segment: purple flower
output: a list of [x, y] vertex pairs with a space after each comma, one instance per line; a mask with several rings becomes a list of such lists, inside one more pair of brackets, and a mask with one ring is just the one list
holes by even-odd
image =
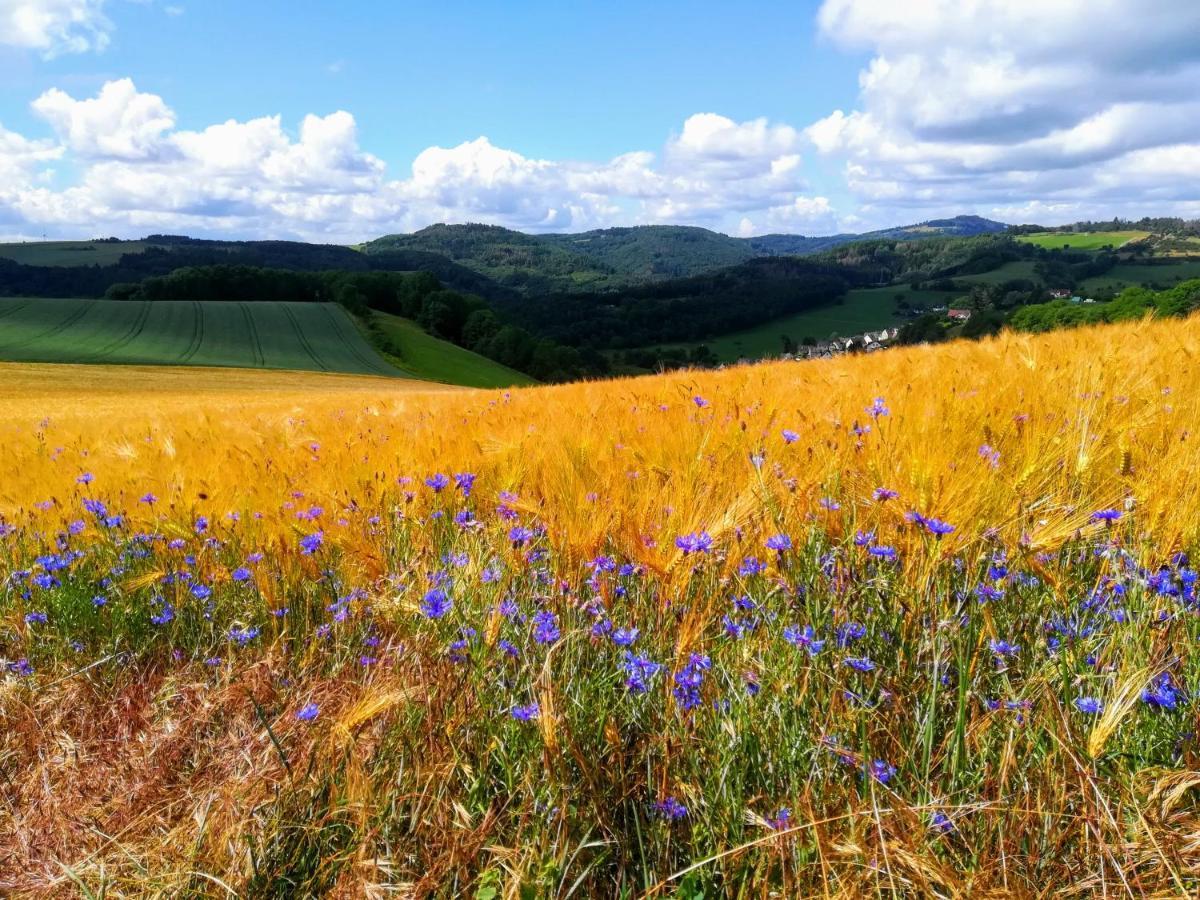
[[781, 553], [792, 548], [792, 541], [790, 537], [784, 534], [774, 534], [766, 540], [766, 544], [767, 548]]
[[694, 404], [699, 408], [703, 408], [708, 407], [709, 403], [706, 399], [699, 395], [693, 397]]
[[477, 477], [474, 473], [463, 472], [453, 475], [456, 485], [465, 498], [471, 495]]
[[250, 570], [244, 567], [238, 567], [232, 571], [231, 576], [232, 580], [239, 582], [244, 582], [250, 580], [252, 574]]
[[661, 670], [662, 664], [653, 661], [648, 658], [635, 655], [627, 650], [622, 664], [627, 676], [625, 684], [630, 693], [644, 693], [648, 691], [650, 682], [655, 675]]
[[552, 643], [560, 638], [561, 634], [555, 614], [544, 609], [535, 614], [532, 619], [532, 623], [534, 630], [534, 638], [537, 643], [544, 644]]
[[1077, 709], [1081, 712], [1089, 715], [1100, 714], [1104, 707], [1103, 702], [1098, 698], [1090, 696], [1077, 697], [1073, 702]]
[[311, 722], [318, 716], [319, 708], [315, 702], [310, 702], [295, 713], [295, 718], [300, 721]]
[[890, 411], [885, 404], [884, 398], [880, 397], [876, 397], [871, 407], [866, 410], [872, 417], [877, 418], [890, 415]]
[[48, 620], [48, 615], [44, 612], [37, 611], [33, 612], [30, 612], [25, 615], [24, 620], [27, 625], [40, 624], [45, 624]]
[[1122, 516], [1121, 510], [1113, 509], [1104, 509], [1092, 513], [1091, 519], [1095, 521], [1102, 521], [1110, 523], [1119, 520]]
[[540, 713], [540, 709], [539, 705], [536, 701], [525, 705], [516, 705], [511, 708], [510, 713], [511, 717], [517, 721], [526, 722], [532, 721], [537, 719]]
[[766, 570], [767, 566], [755, 557], [747, 557], [741, 564], [737, 573], [743, 577], [749, 577], [760, 573]]
[[797, 432], [787, 429], [783, 429], [781, 434], [785, 444], [791, 444], [796, 442], [799, 436]]
[[868, 657], [849, 657], [843, 660], [843, 664], [847, 665], [856, 670], [862, 672], [866, 672], [873, 671], [876, 667], [875, 663]]
[[893, 778], [897, 771], [895, 767], [883, 760], [877, 759], [872, 762], [870, 767], [871, 775], [882, 784], [886, 784]]
[[86, 485], [91, 483], [94, 479], [94, 476], [89, 472], [84, 472], [78, 476], [76, 480], [77, 483]]
[[797, 648], [806, 650], [810, 656], [815, 656], [820, 653], [826, 643], [824, 639], [816, 639], [814, 630], [811, 625], [806, 625], [802, 628], [795, 626], [788, 626], [783, 629], [783, 636], [786, 641]]
[[618, 646], [629, 647], [638, 639], [640, 633], [638, 628], [634, 627], [628, 627], [615, 630], [612, 635], [612, 642]]
[[508, 540], [515, 545], [521, 546], [534, 539], [535, 533], [532, 529], [519, 525], [511, 528], [508, 534]]
[[923, 523], [926, 529], [931, 533], [939, 538], [944, 535], [949, 534], [955, 531], [955, 527], [943, 521], [936, 518], [924, 518]]
[[209, 520], [204, 516], [198, 516], [195, 521], [194, 528], [196, 534], [202, 534], [208, 531], [209, 527]]
[[873, 494], [874, 499], [879, 502], [885, 502], [890, 499], [894, 499], [899, 496], [899, 492], [885, 487], [877, 487]]
[[439, 619], [448, 613], [453, 605], [452, 600], [444, 590], [435, 587], [425, 594], [420, 604], [420, 611], [430, 619]]
[[449, 485], [450, 479], [445, 475], [441, 473], [437, 473], [426, 478], [424, 483], [436, 493], [439, 493]]
[[868, 548], [868, 553], [872, 556], [889, 562], [897, 560], [897, 552], [893, 547], [884, 545], [876, 545]]
[[686, 807], [673, 796], [668, 796], [663, 800], [655, 804], [654, 808], [659, 815], [664, 819], [668, 821], [677, 821], [687, 816], [688, 812]]
[[322, 546], [324, 539], [323, 531], [317, 531], [302, 538], [300, 542], [301, 552], [304, 555], [310, 555], [315, 553]]
[[989, 646], [992, 652], [998, 657], [1002, 657], [1015, 655], [1020, 651], [1020, 646], [1012, 644], [1005, 640], [998, 640], [994, 639], [989, 641]]
[[1141, 697], [1142, 701], [1151, 706], [1161, 709], [1174, 710], [1183, 698], [1183, 694], [1174, 684], [1170, 673], [1164, 672], [1152, 681], [1150, 685], [1142, 692]]
[[701, 531], [695, 533], [678, 536], [675, 540], [675, 546], [685, 554], [696, 553], [707, 553], [713, 548], [713, 540], [707, 532]]

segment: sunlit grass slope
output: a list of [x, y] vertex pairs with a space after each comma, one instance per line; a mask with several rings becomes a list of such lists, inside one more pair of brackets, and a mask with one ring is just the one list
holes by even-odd
[[1197, 575], [1186, 556], [1198, 543], [1200, 324], [1195, 318], [889, 351], [869, 356], [546, 388], [430, 391], [376, 378], [276, 385], [270, 394], [110, 380], [45, 382], [38, 371], [0, 366], [0, 652], [6, 672], [0, 684], [0, 891], [123, 895], [382, 896], [987, 896], [1040, 894], [1186, 896], [1200, 889]]

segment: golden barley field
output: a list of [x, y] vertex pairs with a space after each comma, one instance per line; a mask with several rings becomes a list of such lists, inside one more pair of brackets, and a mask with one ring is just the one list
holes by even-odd
[[1080, 896], [1183, 896], [1200, 889], [1195, 575], [1186, 556], [1200, 538], [1200, 320], [1190, 318], [902, 349], [867, 356], [506, 391], [477, 391], [319, 374], [0, 365], [0, 654], [8, 670], [0, 689], [0, 891], [11, 895], [168, 896], [1040, 896], [1052, 887]]

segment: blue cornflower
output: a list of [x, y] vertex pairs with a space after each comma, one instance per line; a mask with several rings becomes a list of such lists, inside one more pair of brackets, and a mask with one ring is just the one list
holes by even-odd
[[883, 784], [887, 784], [895, 775], [897, 771], [895, 767], [884, 760], [877, 759], [872, 762], [870, 767], [871, 775], [878, 781]]
[[304, 555], [310, 555], [316, 552], [322, 546], [324, 539], [324, 535], [323, 531], [317, 531], [302, 538], [300, 542], [301, 552]]
[[518, 721], [526, 722], [536, 720], [540, 713], [540, 709], [539, 705], [536, 701], [525, 705], [516, 705], [511, 708], [510, 713], [511, 717]]
[[1116, 509], [1111, 508], [1092, 512], [1091, 519], [1095, 521], [1102, 521], [1110, 523], [1119, 520], [1122, 516], [1122, 512]]
[[643, 693], [648, 692], [651, 680], [661, 669], [663, 665], [645, 657], [636, 655], [626, 650], [622, 664], [627, 676], [625, 683], [628, 690], [633, 693]]
[[532, 619], [532, 623], [534, 630], [534, 638], [537, 643], [543, 644], [552, 643], [557, 640], [561, 635], [556, 616], [553, 612], [542, 610], [535, 614]]
[[196, 599], [205, 600], [211, 596], [212, 592], [210, 587], [201, 583], [196, 583], [191, 586], [190, 592]]
[[474, 473], [462, 472], [454, 475], [456, 485], [465, 498], [471, 495], [477, 477]]
[[420, 609], [429, 619], [437, 619], [442, 617], [450, 611], [453, 605], [452, 600], [443, 589], [435, 587], [428, 591], [424, 596], [420, 604]]
[[786, 444], [791, 444], [796, 442], [799, 437], [798, 433], [789, 429], [783, 429], [781, 433], [782, 438]]
[[885, 487], [877, 487], [873, 493], [874, 499], [879, 502], [885, 502], [890, 499], [894, 499], [899, 496], [899, 492]]
[[843, 664], [847, 665], [856, 670], [862, 672], [866, 672], [873, 671], [876, 667], [875, 663], [868, 657], [848, 657], [843, 660]]
[[699, 395], [693, 397], [694, 404], [699, 408], [703, 408], [708, 407], [709, 403], [706, 399]]
[[675, 546], [686, 554], [695, 553], [705, 553], [711, 550], [713, 546], [713, 539], [705, 530], [695, 533], [677, 536], [675, 540]]
[[174, 608], [168, 603], [164, 603], [160, 611], [150, 617], [150, 621], [156, 625], [163, 625], [171, 622], [174, 618]]
[[767, 566], [755, 557], [748, 557], [742, 561], [737, 574], [743, 577], [750, 577], [760, 573], [766, 570]]
[[676, 685], [673, 692], [679, 707], [684, 710], [689, 710], [699, 706], [702, 702], [700, 692], [704, 677], [703, 673], [710, 668], [712, 664], [710, 656], [699, 654], [691, 654], [687, 665], [677, 672], [675, 676]]
[[248, 568], [242, 567], [238, 567], [232, 571], [231, 576], [232, 580], [239, 582], [244, 582], [250, 580], [252, 573]]
[[437, 473], [425, 479], [424, 483], [436, 493], [439, 493], [449, 485], [450, 479], [444, 474], [440, 473]]
[[314, 720], [318, 715], [319, 711], [318, 705], [314, 702], [310, 702], [295, 713], [295, 718], [301, 721], [310, 722]]
[[209, 530], [209, 520], [204, 516], [198, 516], [195, 520], [194, 529], [197, 534], [203, 534]]
[[688, 812], [686, 806], [673, 796], [668, 796], [663, 800], [655, 804], [654, 808], [659, 814], [663, 818], [668, 821], [676, 821], [687, 816]]
[[872, 556], [889, 562], [897, 560], [897, 552], [893, 547], [884, 545], [876, 545], [868, 548], [868, 554]]
[[37, 611], [33, 612], [30, 612], [25, 615], [24, 620], [28, 625], [39, 624], [45, 624], [48, 620], [48, 615], [44, 612]]
[[244, 647], [251, 641], [260, 635], [260, 630], [257, 626], [245, 627], [239, 627], [235, 626], [228, 632], [228, 637], [239, 645]]
[[943, 834], [949, 833], [955, 831], [955, 826], [952, 820], [946, 815], [939, 811], [935, 811], [931, 818], [931, 828]]
[[513, 658], [519, 658], [520, 652], [518, 648], [512, 643], [504, 638], [497, 641], [497, 645], [504, 653]]
[[94, 480], [94, 476], [89, 472], [83, 472], [77, 477], [76, 482], [82, 484], [90, 484]]
[[788, 626], [783, 629], [783, 636], [785, 640], [794, 646], [806, 650], [810, 656], [815, 656], [820, 653], [826, 643], [825, 639], [816, 639], [814, 628], [810, 625], [806, 625], [802, 628], [795, 626]]
[[1184, 695], [1174, 684], [1170, 673], [1164, 672], [1152, 681], [1150, 685], [1142, 692], [1141, 698], [1146, 704], [1161, 709], [1174, 710]]
[[890, 415], [890, 411], [886, 405], [883, 397], [876, 397], [871, 407], [866, 410], [872, 417], [877, 418]]
[[774, 817], [767, 820], [768, 824], [776, 831], [785, 830], [790, 826], [791, 816], [790, 810], [785, 807], [781, 807], [777, 812]]
[[638, 628], [630, 626], [630, 627], [615, 630], [612, 635], [612, 640], [614, 644], [623, 647], [629, 647], [638, 639], [640, 632]]
[[928, 531], [938, 537], [955, 532], [955, 526], [949, 524], [937, 518], [925, 518], [924, 525]]
[[1102, 701], [1098, 698], [1089, 696], [1085, 696], [1074, 699], [1074, 704], [1079, 711], [1091, 715], [1098, 714], [1102, 711], [1104, 706]]
[[526, 544], [534, 538], [535, 533], [532, 529], [522, 526], [513, 526], [508, 533], [508, 538], [511, 543], [518, 546]]
[[1005, 640], [993, 639], [989, 641], [989, 646], [992, 652], [998, 657], [1002, 657], [1016, 655], [1020, 649], [1020, 645], [1015, 645]]
[[792, 541], [790, 537], [784, 534], [774, 534], [766, 540], [766, 544], [767, 548], [781, 553], [792, 548]]

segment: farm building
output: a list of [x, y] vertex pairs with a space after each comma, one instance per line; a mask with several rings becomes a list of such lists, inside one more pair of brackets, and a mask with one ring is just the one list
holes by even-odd
[[971, 319], [972, 311], [968, 309], [954, 308], [950, 308], [947, 313], [948, 318], [955, 321], [965, 322]]

